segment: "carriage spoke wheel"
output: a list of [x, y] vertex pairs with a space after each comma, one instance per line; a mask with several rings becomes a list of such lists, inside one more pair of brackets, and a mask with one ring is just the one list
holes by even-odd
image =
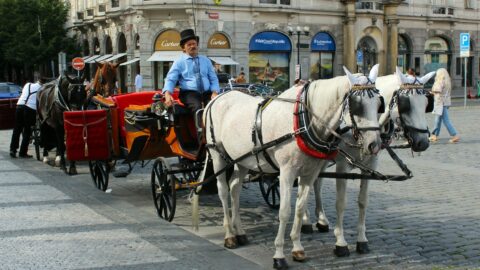
[[274, 209], [278, 209], [280, 206], [280, 201], [279, 182], [278, 177], [272, 177], [264, 176], [260, 178], [259, 183], [261, 192], [263, 197], [265, 201], [270, 207]]
[[170, 167], [168, 163], [165, 159], [160, 157], [156, 159], [153, 165], [151, 176], [151, 185], [153, 198], [155, 207], [160, 218], [164, 219], [168, 221], [172, 221], [174, 217], [175, 213], [176, 205], [176, 196], [175, 181], [173, 176], [168, 174]]
[[89, 161], [89, 167], [91, 176], [94, 184], [99, 190], [106, 191], [108, 187], [109, 175], [109, 171], [110, 171], [108, 163], [104, 161]]

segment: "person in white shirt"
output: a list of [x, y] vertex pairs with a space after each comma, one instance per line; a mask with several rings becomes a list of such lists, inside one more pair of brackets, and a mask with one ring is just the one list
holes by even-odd
[[135, 90], [136, 92], [140, 92], [143, 86], [143, 78], [141, 74], [139, 73], [138, 72], [135, 78]]
[[19, 157], [24, 158], [31, 158], [32, 156], [27, 153], [29, 144], [32, 131], [31, 127], [35, 124], [36, 118], [36, 114], [37, 104], [36, 100], [37, 92], [41, 90], [41, 87], [44, 82], [44, 79], [39, 79], [39, 81], [35, 83], [27, 83], [23, 88], [22, 93], [18, 100], [16, 108], [15, 119], [16, 122], [13, 130], [10, 147], [10, 155], [12, 158], [16, 158], [16, 153], [19, 146], [20, 134], [22, 134], [22, 141], [19, 153]]

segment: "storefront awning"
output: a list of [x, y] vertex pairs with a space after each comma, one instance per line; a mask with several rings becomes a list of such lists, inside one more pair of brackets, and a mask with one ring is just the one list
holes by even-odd
[[94, 60], [97, 62], [106, 61], [106, 59], [107, 59], [113, 56], [112, 54], [108, 54], [104, 55]]
[[209, 57], [212, 61], [218, 64], [223, 65], [238, 65], [240, 64], [232, 59], [233, 58], [227, 57]]
[[133, 59], [132, 59], [126, 62], [120, 64], [120, 66], [124, 66], [127, 65], [140, 61], [140, 58], [135, 58]]
[[100, 55], [94, 55], [85, 59], [84, 60], [85, 63], [93, 63], [95, 59], [100, 57]]
[[87, 55], [87, 56], [82, 57], [83, 60], [85, 60], [91, 57], [92, 56]]
[[120, 53], [115, 55], [114, 55], [107, 59], [104, 59], [104, 61], [112, 61], [125, 56], [128, 54], [124, 53]]
[[146, 61], [153, 62], [151, 61], [164, 62], [172, 62], [179, 58], [182, 54], [184, 52], [180, 51], [157, 51], [152, 54], [152, 56]]

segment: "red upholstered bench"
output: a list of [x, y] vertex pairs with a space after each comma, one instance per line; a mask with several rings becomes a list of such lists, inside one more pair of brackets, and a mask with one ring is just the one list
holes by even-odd
[[117, 111], [118, 115], [120, 130], [120, 134], [122, 138], [126, 138], [126, 132], [124, 122], [124, 109], [131, 105], [144, 105], [151, 104], [153, 95], [157, 93], [161, 93], [161, 91], [143, 91], [145, 92], [132, 93], [114, 96], [113, 99], [117, 107]]

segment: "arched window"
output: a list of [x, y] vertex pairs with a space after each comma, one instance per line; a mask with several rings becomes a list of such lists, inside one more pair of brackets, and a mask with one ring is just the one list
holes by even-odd
[[425, 74], [431, 71], [435, 71], [440, 68], [446, 68], [450, 73], [450, 65], [451, 61], [450, 56], [450, 49], [448, 44], [446, 40], [440, 37], [432, 37], [427, 40], [425, 44], [424, 65], [424, 74]]
[[398, 53], [397, 66], [399, 66], [402, 70], [404, 74], [410, 67], [414, 68], [411, 65], [411, 49], [407, 41], [406, 37], [402, 36], [404, 35], [399, 35], [398, 38]]
[[378, 49], [376, 44], [374, 40], [370, 37], [364, 37], [359, 41], [357, 48], [356, 56], [357, 60], [357, 72], [364, 73], [368, 72], [377, 62], [377, 55]]

